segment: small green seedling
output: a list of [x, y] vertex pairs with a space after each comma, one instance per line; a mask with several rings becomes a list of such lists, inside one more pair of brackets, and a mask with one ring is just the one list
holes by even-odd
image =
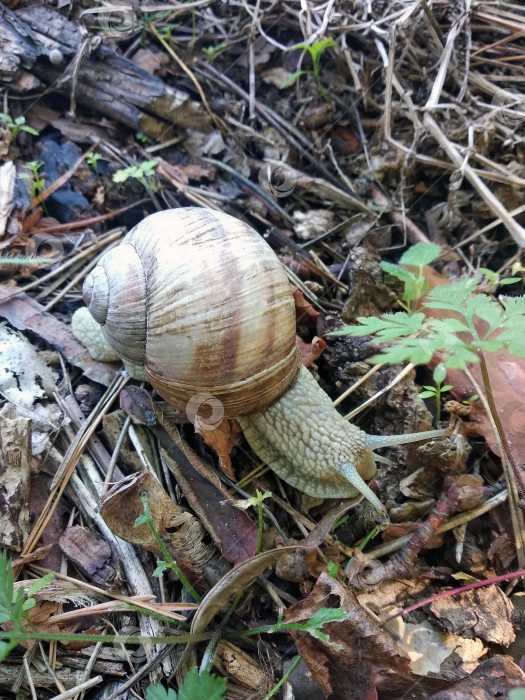
[[31, 198], [34, 198], [42, 193], [45, 185], [45, 178], [40, 178], [38, 171], [44, 162], [35, 160], [26, 163], [23, 167], [29, 170], [31, 173], [21, 173], [18, 175], [18, 179], [23, 180], [31, 180]]
[[339, 565], [332, 561], [328, 561], [327, 564], [327, 572], [329, 576], [333, 578], [337, 578], [340, 572], [340, 568]]
[[312, 70], [302, 70], [296, 71], [290, 75], [288, 79], [282, 84], [280, 89], [286, 88], [295, 82], [301, 75], [314, 75], [319, 90], [324, 100], [329, 101], [325, 91], [321, 83], [319, 73], [321, 56], [326, 49], [335, 47], [336, 45], [332, 38], [330, 37], [317, 42], [310, 45], [304, 42], [293, 46], [288, 50], [295, 50], [302, 49], [308, 52], [312, 61]]
[[113, 176], [113, 181], [120, 184], [130, 178], [134, 178], [138, 180], [148, 189], [155, 191], [155, 185], [154, 181], [155, 169], [158, 163], [158, 160], [149, 160], [141, 163], [137, 166], [130, 166], [116, 171]]
[[213, 63], [215, 59], [223, 50], [227, 48], [227, 44], [221, 43], [214, 46], [210, 45], [202, 48], [203, 53], [205, 54], [211, 63]]
[[387, 262], [381, 262], [380, 267], [386, 272], [404, 282], [404, 292], [401, 299], [397, 302], [408, 314], [412, 313], [417, 307], [420, 300], [427, 290], [428, 286], [423, 273], [423, 268], [435, 260], [441, 252], [441, 248], [437, 244], [429, 243], [421, 243], [413, 246], [406, 251], [402, 256], [400, 260], [400, 265], [409, 265], [417, 268], [417, 273]]
[[[29, 170], [31, 172], [21, 173], [16, 177], [21, 180], [29, 180], [31, 185], [31, 200], [43, 193], [46, 181], [45, 178], [40, 177], [38, 172], [44, 162], [35, 160], [26, 163], [23, 167]], [[42, 207], [47, 216], [48, 212], [44, 201], [42, 203]]]
[[102, 158], [101, 154], [100, 154], [96, 152], [91, 152], [87, 154], [86, 159], [88, 163], [92, 166], [95, 171], [97, 178], [100, 179], [100, 177], [98, 169], [98, 161]]
[[480, 267], [477, 272], [481, 273], [488, 281], [489, 285], [488, 293], [493, 294], [499, 286], [508, 285], [516, 283], [521, 281], [521, 277], [513, 277], [501, 279], [498, 273], [493, 271], [489, 269]]
[[252, 497], [231, 502], [236, 507], [245, 510], [251, 507], [256, 507], [258, 512], [258, 540], [255, 555], [260, 552], [262, 543], [263, 525], [263, 512], [262, 507], [263, 501], [272, 496], [270, 492], [261, 493], [257, 488], [255, 497]]
[[181, 23], [171, 23], [161, 27], [159, 31], [161, 35], [164, 39], [166, 41], [170, 44], [172, 43], [172, 35], [173, 31], [179, 27]]
[[26, 124], [26, 118], [22, 115], [13, 119], [9, 114], [5, 113], [0, 113], [0, 119], [6, 123], [7, 127], [11, 130], [13, 142], [15, 140], [21, 131], [28, 133], [34, 136], [38, 136], [39, 132], [32, 127]]
[[201, 602], [201, 598], [179, 568], [169, 553], [158, 533], [153, 522], [148, 503], [146, 491], [142, 491], [139, 495], [144, 509], [144, 513], [136, 518], [134, 526], [137, 527], [143, 524], [148, 526], [156, 541], [166, 560], [158, 560], [157, 566], [152, 575], [159, 578], [166, 570], [171, 569], [177, 576], [182, 584], [190, 594], [197, 602]]
[[433, 374], [433, 379], [435, 383], [435, 386], [429, 386], [423, 385], [424, 391], [419, 393], [419, 398], [430, 398], [434, 397], [436, 401], [436, 415], [434, 423], [434, 427], [437, 427], [441, 411], [441, 397], [443, 393], [449, 391], [454, 387], [451, 385], [443, 385], [447, 375], [446, 367], [440, 362], [435, 368]]

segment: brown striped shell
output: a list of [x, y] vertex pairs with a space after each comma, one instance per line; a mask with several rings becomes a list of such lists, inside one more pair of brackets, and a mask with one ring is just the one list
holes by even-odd
[[161, 396], [181, 410], [199, 393], [211, 394], [223, 404], [225, 417], [238, 417], [265, 409], [284, 393], [296, 378], [301, 365], [296, 344], [294, 302], [286, 275], [278, 259], [264, 240], [246, 224], [226, 214], [199, 208], [179, 208], [150, 215], [127, 234], [121, 245], [107, 253], [86, 279], [84, 286], [84, 299], [94, 318], [102, 325], [105, 337], [122, 358], [136, 364], [143, 364], [148, 379]]

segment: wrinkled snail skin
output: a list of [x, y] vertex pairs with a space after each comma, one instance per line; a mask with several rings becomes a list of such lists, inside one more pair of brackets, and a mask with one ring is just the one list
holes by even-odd
[[186, 410], [189, 400], [202, 393], [215, 397], [224, 409], [224, 417], [238, 418], [251, 447], [282, 479], [309, 495], [325, 498], [355, 498], [363, 495], [381, 514], [387, 511], [365, 482], [376, 474], [374, 448], [422, 440], [447, 433], [438, 431], [399, 436], [370, 436], [341, 417], [328, 396], [301, 364], [295, 336], [295, 303], [283, 266], [266, 242], [249, 226], [227, 214], [199, 208], [183, 208], [151, 214], [128, 233], [121, 245], [105, 254], [84, 283], [84, 299], [94, 319], [99, 323], [108, 342], [125, 361], [144, 366], [145, 374], [158, 393], [180, 410]]
[[385, 508], [362, 479], [370, 480], [375, 476], [376, 470], [373, 454], [368, 445], [366, 433], [347, 421], [335, 410], [329, 397], [319, 386], [305, 367], [300, 370], [299, 378], [287, 392], [265, 411], [238, 419], [248, 442], [256, 454], [270, 466], [285, 481], [309, 495], [324, 498], [354, 498], [361, 493], [381, 511]]
[[375, 461], [388, 461], [373, 453], [372, 449], [419, 441], [448, 434], [448, 430], [434, 430], [412, 434], [389, 436], [371, 436], [346, 420], [336, 411], [329, 396], [323, 391], [306, 368], [302, 367], [297, 380], [287, 392], [265, 411], [247, 416], [238, 419], [245, 436], [255, 453], [273, 469], [284, 481], [311, 496], [322, 498], [355, 498], [361, 495], [373, 505], [381, 515], [387, 511], [375, 494], [364, 481], [373, 479], [376, 473]]

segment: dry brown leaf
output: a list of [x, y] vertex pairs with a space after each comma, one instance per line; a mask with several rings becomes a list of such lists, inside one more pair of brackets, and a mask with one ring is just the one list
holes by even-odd
[[297, 342], [301, 356], [302, 364], [306, 367], [308, 367], [320, 357], [327, 345], [325, 341], [315, 335], [311, 343], [306, 343], [297, 336]]
[[242, 433], [242, 430], [237, 422], [232, 420], [224, 420], [216, 427], [212, 429], [206, 429], [206, 424], [197, 417], [195, 423], [195, 431], [202, 436], [207, 445], [213, 448], [219, 457], [219, 464], [222, 471], [230, 478], [235, 481], [235, 477], [232, 466], [230, 457], [230, 453], [236, 441]]
[[493, 700], [508, 697], [510, 689], [525, 687], [525, 673], [514, 663], [510, 657], [500, 655], [484, 661], [466, 678], [456, 683], [450, 689], [439, 691], [429, 696], [427, 700]]
[[301, 323], [305, 324], [310, 323], [316, 323], [320, 314], [305, 298], [300, 290], [296, 288], [293, 288], [293, 294], [295, 303], [297, 323]]
[[174, 503], [155, 478], [148, 473], [136, 473], [126, 478], [114, 486], [101, 501], [101, 514], [109, 528], [120, 538], [157, 554], [162, 553], [147, 523], [135, 527], [136, 519], [145, 512], [140, 496], [145, 492], [154, 527], [170, 554], [184, 573], [193, 581], [198, 581], [204, 568], [214, 557], [214, 548], [203, 543], [205, 531], [198, 519], [182, 508]]
[[309, 667], [314, 677], [331, 700], [362, 700], [375, 697], [375, 675], [380, 668], [409, 673], [409, 658], [387, 631], [381, 627], [380, 622], [359, 603], [355, 595], [335, 579], [323, 573], [309, 596], [287, 610], [284, 617], [285, 622], [304, 623], [320, 608], [343, 608], [347, 614], [347, 619], [339, 622], [333, 622], [323, 625], [323, 631], [330, 635], [330, 641], [341, 645], [339, 652], [324, 642], [311, 636], [305, 632], [293, 630], [289, 631], [296, 642], [299, 653]]
[[460, 596], [442, 598], [433, 602], [430, 607], [440, 627], [446, 632], [478, 637], [485, 641], [508, 647], [514, 640], [515, 636], [512, 623], [513, 615], [513, 605], [501, 589], [496, 584], [460, 593]]
[[[174, 475], [187, 500], [227, 560], [234, 564], [253, 556], [257, 543], [257, 528], [248, 515], [231, 504], [231, 498], [209, 466], [182, 440], [177, 429], [166, 420], [160, 407], [154, 403], [146, 392], [136, 387], [128, 387], [121, 395], [121, 406], [141, 421], [147, 423], [149, 427], [156, 435], [163, 449], [163, 454], [169, 469]], [[158, 420], [162, 426], [153, 424]]]
[[104, 587], [110, 585], [117, 575], [118, 567], [117, 563], [112, 561], [112, 553], [109, 544], [101, 537], [97, 535], [88, 528], [76, 525], [66, 529], [59, 540], [60, 549], [80, 570], [84, 572], [95, 585]]

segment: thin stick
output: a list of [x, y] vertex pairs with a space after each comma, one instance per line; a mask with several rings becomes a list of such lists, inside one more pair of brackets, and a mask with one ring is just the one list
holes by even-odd
[[361, 412], [367, 407], [373, 403], [384, 394], [386, 393], [404, 378], [406, 375], [410, 373], [415, 366], [413, 363], [409, 363], [392, 381], [358, 407], [343, 417], [348, 420], [349, 420]]
[[423, 118], [423, 123], [438, 143], [445, 151], [454, 164], [464, 172], [465, 176], [473, 187], [497, 217], [501, 219], [507, 229], [518, 245], [521, 247], [525, 246], [525, 229], [516, 222], [510, 215], [507, 209], [503, 206], [501, 202], [482, 181], [471, 166], [465, 163], [463, 158], [454, 144], [448, 139], [430, 114], [426, 113]]

